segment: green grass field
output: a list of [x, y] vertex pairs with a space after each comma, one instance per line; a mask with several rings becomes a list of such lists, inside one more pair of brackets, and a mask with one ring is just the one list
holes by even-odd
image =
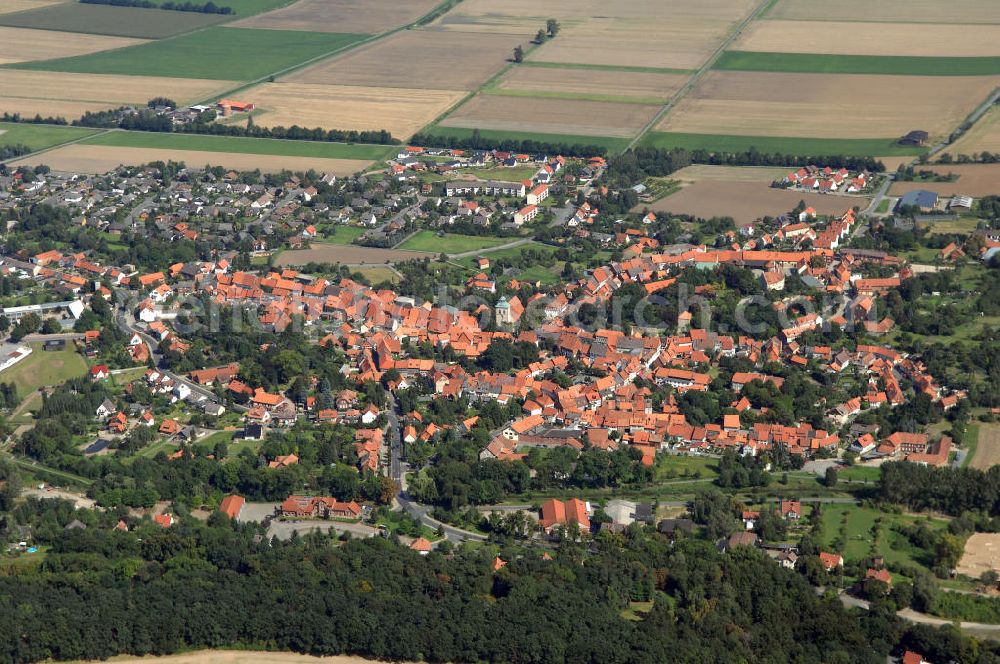
[[86, 73], [161, 76], [241, 81], [255, 80], [322, 55], [342, 49], [363, 39], [367, 35], [214, 27], [169, 39], [80, 56], [18, 64], [16, 68]]
[[881, 56], [783, 53], [736, 51], [725, 51], [712, 67], [718, 70], [856, 74], [939, 76], [967, 76], [1000, 74], [1000, 57], [942, 57]]
[[8, 145], [23, 144], [35, 151], [47, 148], [94, 134], [97, 130], [87, 128], [49, 125], [39, 125], [19, 123], [0, 123], [0, 145]]
[[838, 469], [838, 478], [842, 480], [859, 481], [873, 483], [877, 482], [880, 477], [880, 469], [876, 467], [856, 466], [852, 466]]
[[166, 133], [113, 131], [86, 140], [86, 144], [122, 147], [154, 148], [250, 154], [368, 160], [381, 159], [396, 147], [377, 145], [333, 143], [290, 140]]
[[59, 385], [72, 378], [81, 376], [87, 372], [87, 365], [84, 359], [71, 344], [61, 351], [44, 352], [41, 344], [29, 344], [33, 350], [32, 354], [0, 374], [0, 381], [12, 382], [16, 385], [19, 397], [23, 398], [41, 387]]
[[[356, 226], [332, 225], [328, 230], [320, 231], [320, 237], [312, 242], [340, 245], [348, 245], [353, 243], [353, 241], [365, 233], [367, 229]], [[327, 235], [326, 232], [332, 232], [334, 235]]]
[[[534, 141], [559, 145], [592, 145], [605, 148], [609, 152], [622, 152], [629, 143], [629, 139], [610, 137], [589, 136], [565, 134], [544, 134], [525, 132], [482, 129], [478, 132], [483, 139], [499, 141]], [[446, 138], [470, 138], [475, 130], [466, 128], [450, 127], [444, 127], [435, 125], [426, 129], [420, 133], [426, 136]]]
[[904, 156], [921, 154], [924, 150], [920, 147], [897, 145], [896, 138], [874, 139], [829, 139], [704, 134], [665, 132], [650, 132], [641, 140], [641, 146], [667, 148], [701, 149], [716, 152], [740, 152], [754, 148], [761, 152], [773, 152], [809, 156], [843, 155], [848, 156]]
[[434, 231], [424, 230], [419, 232], [404, 242], [398, 249], [417, 251], [426, 251], [438, 253], [461, 253], [498, 246], [516, 240], [516, 238], [501, 238], [485, 236], [474, 236], [454, 234], [446, 234], [441, 238]]
[[[834, 550], [843, 555], [847, 561], [858, 561], [870, 555], [875, 551], [884, 556], [887, 562], [908, 565], [926, 566], [926, 555], [904, 536], [894, 530], [892, 526], [922, 522], [935, 530], [946, 527], [947, 521], [943, 519], [927, 519], [921, 516], [889, 513], [857, 505], [837, 505], [822, 505], [822, 528], [821, 541], [826, 550]], [[843, 550], [837, 550], [833, 543], [839, 536], [845, 516], [847, 520], [847, 537]], [[874, 543], [872, 529], [877, 519], [883, 520], [879, 541]]]

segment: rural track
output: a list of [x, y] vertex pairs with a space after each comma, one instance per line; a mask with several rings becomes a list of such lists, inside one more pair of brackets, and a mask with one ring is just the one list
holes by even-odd
[[689, 93], [707, 72], [711, 70], [713, 66], [730, 45], [738, 39], [749, 25], [753, 21], [764, 15], [774, 5], [774, 0], [762, 0], [757, 6], [726, 38], [703, 64], [689, 79], [663, 106], [654, 116], [636, 135], [627, 145], [623, 151], [627, 151], [633, 148]]
[[515, 241], [487, 248], [451, 254], [447, 254], [449, 259], [456, 259], [474, 256], [485, 255], [494, 252], [514, 248], [528, 244], [534, 241], [533, 237], [529, 238], [522, 238]]

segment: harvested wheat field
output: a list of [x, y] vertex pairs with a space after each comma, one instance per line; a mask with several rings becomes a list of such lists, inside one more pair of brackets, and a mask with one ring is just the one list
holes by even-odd
[[623, 99], [666, 100], [682, 86], [688, 77], [684, 75], [659, 73], [596, 70], [591, 69], [532, 67], [513, 67], [497, 85], [498, 89], [556, 95], [560, 94], [575, 95], [598, 95], [602, 97], [619, 97]]
[[952, 130], [1000, 84], [999, 76], [963, 77], [941, 77], [710, 71], [699, 83], [659, 124], [656, 130], [691, 133], [766, 136], [789, 136], [823, 138], [879, 138], [900, 136], [917, 127], [930, 133], [932, 143]]
[[885, 156], [875, 157], [875, 159], [883, 163], [887, 171], [892, 172], [896, 171], [900, 165], [908, 165], [914, 161], [914, 156]]
[[0, 54], [0, 64], [6, 64], [81, 55], [144, 43], [147, 40], [119, 37], [114, 37], [21, 28], [4, 27], [0, 26], [0, 42], [4, 47]]
[[1000, 162], [991, 164], [972, 164], [917, 166], [918, 170], [930, 170], [943, 175], [951, 173], [958, 175], [958, 179], [953, 182], [938, 183], [932, 182], [895, 182], [890, 189], [892, 195], [900, 195], [908, 191], [919, 189], [923, 189], [936, 192], [941, 196], [958, 195], [966, 195], [974, 197], [979, 197], [989, 195], [1000, 195]]
[[866, 208], [871, 200], [866, 198], [796, 192], [772, 188], [761, 182], [704, 180], [685, 185], [678, 191], [646, 207], [656, 211], [688, 214], [703, 218], [731, 216], [737, 223], [752, 222], [764, 216], [776, 216], [790, 211], [802, 200], [823, 215], [838, 215], [855, 206]]
[[946, 149], [947, 154], [956, 155], [964, 154], [970, 156], [984, 151], [991, 152], [1000, 152], [1000, 106], [995, 105], [988, 111], [955, 143]]
[[1000, 55], [1000, 41], [997, 25], [943, 25], [908, 23], [888, 24], [854, 21], [782, 21], [766, 20], [752, 23], [732, 48], [736, 50], [748, 51], [893, 56], [975, 57]]
[[596, 101], [512, 97], [489, 95], [478, 95], [439, 123], [440, 126], [545, 133], [618, 137], [632, 137], [653, 118], [659, 107], [655, 105]]
[[279, 82], [261, 84], [241, 94], [253, 100], [260, 113], [254, 116], [255, 123], [262, 126], [298, 126], [350, 130], [388, 130], [395, 138], [407, 138], [445, 111], [462, 97], [463, 92], [453, 91], [308, 84]]
[[221, 166], [238, 170], [259, 170], [267, 172], [313, 170], [345, 176], [361, 171], [373, 162], [365, 160], [337, 159], [273, 155], [148, 148], [121, 147], [83, 144], [74, 144], [12, 162], [13, 165], [46, 165], [54, 170], [98, 174], [110, 171], [121, 165], [140, 165], [153, 161], [170, 161], [183, 162], [192, 167], [210, 166]]
[[433, 31], [414, 30], [401, 32], [378, 42], [358, 48], [344, 55], [303, 69], [282, 80], [299, 83], [442, 90], [471, 90], [479, 86], [505, 65], [515, 46], [524, 41], [505, 35], [490, 35], [467, 33], [454, 33], [446, 35]]
[[958, 23], [978, 24], [1000, 23], [1000, 4], [993, 0], [843, 0], [833, 3], [818, 2], [814, 0], [781, 0], [768, 14], [768, 18], [804, 20], [842, 20], [847, 17], [854, 21], [900, 22], [953, 24]]
[[695, 182], [710, 181], [731, 183], [736, 182], [750, 182], [768, 185], [773, 181], [781, 179], [797, 167], [756, 167], [722, 166], [695, 164], [679, 170], [670, 175], [668, 178], [685, 182]]
[[0, 110], [38, 113], [75, 119], [86, 111], [100, 110], [128, 104], [144, 104], [150, 99], [157, 96], [169, 97], [182, 104], [197, 101], [233, 87], [237, 84], [230, 81], [118, 75], [88, 74], [0, 69]]
[[376, 34], [413, 22], [429, 12], [438, 4], [438, 0], [299, 0], [291, 5], [233, 23], [234, 27], [347, 33]]
[[975, 533], [969, 537], [966, 542], [963, 555], [956, 569], [959, 574], [967, 575], [973, 578], [977, 578], [984, 572], [990, 570], [1000, 571], [1000, 534], [994, 533]]
[[1000, 424], [994, 423], [980, 423], [979, 428], [978, 445], [975, 453], [969, 465], [973, 468], [981, 470], [987, 470], [995, 465], [1000, 465]]
[[[369, 664], [375, 661], [360, 657], [343, 655], [339, 656], [316, 657], [288, 652], [263, 652], [216, 650], [203, 650], [179, 655], [138, 657], [126, 656], [114, 657], [105, 661], [120, 664], [145, 664], [149, 662], [155, 662], [163, 664]], [[83, 664], [82, 660], [68, 664]], [[396, 664], [408, 664], [403, 661]]]
[[0, 5], [0, 14], [7, 14], [24, 11], [43, 8], [50, 5], [66, 1], [64, 0], [4, 0]]
[[304, 265], [312, 262], [319, 263], [340, 263], [346, 265], [353, 265], [388, 264], [426, 258], [433, 258], [438, 255], [431, 252], [390, 249], [345, 245], [315, 244], [311, 249], [283, 251], [274, 262], [276, 266], [289, 266]]

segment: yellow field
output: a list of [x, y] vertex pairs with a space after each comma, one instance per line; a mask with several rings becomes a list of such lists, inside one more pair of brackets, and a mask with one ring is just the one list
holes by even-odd
[[254, 122], [262, 126], [286, 126], [322, 127], [327, 129], [366, 130], [386, 129], [399, 139], [407, 138], [434, 119], [459, 100], [463, 93], [457, 91], [419, 90], [277, 82], [261, 84], [241, 94], [252, 100], [263, 113], [254, 116]]
[[44, 164], [55, 170], [97, 174], [104, 173], [123, 165], [140, 165], [153, 161], [172, 161], [183, 162], [192, 167], [219, 166], [240, 170], [250, 170], [259, 169], [266, 172], [277, 172], [283, 170], [303, 171], [313, 169], [317, 171], [345, 176], [360, 171], [370, 165], [372, 161], [249, 154], [149, 148], [130, 148], [107, 146], [74, 144], [13, 162], [13, 164], [34, 166]]
[[1000, 152], [1000, 106], [994, 106], [982, 116], [978, 122], [972, 127], [953, 145], [946, 149], [946, 153], [954, 155], [965, 154], [970, 156], [984, 151], [993, 152]]
[[465, 32], [478, 31], [491, 34], [534, 35], [549, 17], [560, 21], [562, 28], [558, 36], [532, 53], [530, 59], [553, 62], [691, 69], [700, 66], [734, 26], [757, 5], [753, 0], [635, 0], [609, 3], [603, 0], [556, 0], [540, 4], [532, 0], [508, 0], [500, 4], [492, 0], [465, 0], [433, 24], [434, 28]]
[[791, 168], [781, 167], [754, 167], [720, 166], [696, 164], [681, 169], [670, 175], [670, 179], [691, 182], [716, 181], [733, 182], [752, 182], [768, 185], [774, 181], [782, 178], [790, 172]]
[[512, 55], [513, 47], [525, 41], [505, 35], [488, 35], [472, 33], [454, 33], [443, 35], [438, 31], [413, 30], [401, 32], [383, 40], [353, 50], [343, 56], [327, 60], [294, 73], [282, 80], [301, 83], [440, 90], [471, 90], [479, 86], [503, 67]]
[[[691, 133], [829, 138], [881, 138], [902, 135], [913, 129], [929, 131], [931, 142], [949, 133], [1000, 83], [1000, 77], [935, 77], [711, 71], [658, 125], [657, 130]], [[863, 113], [856, 105], [863, 99]]]
[[963, 555], [956, 569], [960, 574], [964, 574], [976, 579], [984, 572], [989, 570], [1000, 571], [1000, 534], [994, 533], [974, 533], [966, 542]]
[[994, 423], [981, 423], [979, 427], [979, 436], [976, 452], [970, 463], [970, 467], [986, 471], [993, 466], [1000, 464], [1000, 424]]
[[235, 27], [333, 32], [344, 33], [376, 34], [414, 21], [429, 12], [438, 4], [438, 0], [300, 0], [288, 6], [231, 24]]
[[200, 100], [236, 86], [234, 82], [197, 79], [69, 73], [0, 69], [0, 111], [61, 116], [71, 120], [77, 118], [85, 112], [132, 104], [144, 104], [150, 99], [157, 96], [169, 97], [182, 104]]
[[118, 37], [102, 36], [22, 28], [0, 27], [0, 44], [4, 45], [0, 53], [0, 64], [30, 61], [81, 55], [103, 50], [109, 50], [143, 43], [147, 40]]
[[41, 8], [64, 1], [66, 0], [4, 0], [0, 5], [0, 14], [5, 14]]
[[[955, 182], [894, 182], [890, 190], [891, 195], [899, 195], [912, 190], [923, 189], [936, 192], [941, 196], [962, 195], [977, 197], [1000, 194], [1000, 163], [991, 163], [987, 164], [965, 164], [931, 165], [918, 166], [919, 170], [930, 170], [942, 175], [953, 174], [959, 176]], [[988, 430], [988, 426], [980, 426], [981, 437]]]
[[462, 106], [438, 124], [443, 126], [473, 128], [487, 128], [496, 130], [620, 137], [631, 137], [649, 121], [659, 109], [657, 105], [609, 102], [479, 95]]
[[1000, 4], [993, 0], [843, 0], [825, 3], [814, 0], [781, 0], [768, 14], [768, 18], [806, 20], [843, 20], [846, 16], [855, 21], [866, 21], [940, 23], [966, 23], [971, 24], [1000, 23]]
[[752, 51], [889, 56], [916, 56], [971, 57], [1000, 55], [1000, 36], [995, 25], [941, 25], [910, 23], [887, 24], [856, 21], [794, 21], [766, 20], [752, 23], [732, 48], [736, 50]]
[[548, 93], [589, 94], [608, 96], [648, 99], [667, 99], [679, 89], [688, 78], [683, 75], [656, 73], [611, 71], [580, 69], [564, 69], [533, 67], [514, 67], [498, 83], [499, 89]]

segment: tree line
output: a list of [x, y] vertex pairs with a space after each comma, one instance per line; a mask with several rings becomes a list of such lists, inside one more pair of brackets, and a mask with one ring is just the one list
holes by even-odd
[[495, 150], [534, 154], [555, 154], [579, 157], [604, 156], [608, 152], [606, 147], [596, 144], [565, 143], [550, 141], [541, 141], [530, 139], [498, 138], [484, 137], [478, 129], [473, 129], [471, 136], [465, 137], [419, 133], [414, 135], [410, 142], [415, 145], [428, 145], [447, 148], [475, 150]]
[[159, 4], [146, 0], [78, 0], [84, 4], [109, 5], [119, 7], [127, 7], [201, 13], [209, 14], [230, 15], [235, 13], [232, 7], [226, 6], [219, 6], [210, 1], [203, 4], [198, 4], [190, 2], [177, 3], [170, 1]]

